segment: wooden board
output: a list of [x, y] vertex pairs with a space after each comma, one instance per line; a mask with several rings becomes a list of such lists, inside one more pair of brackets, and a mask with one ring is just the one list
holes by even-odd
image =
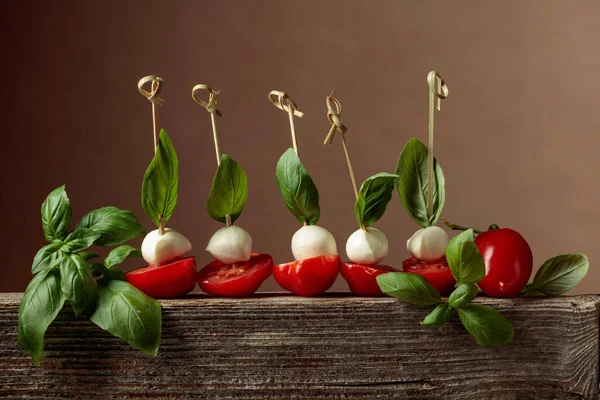
[[389, 298], [360, 298], [343, 295], [331, 295], [315, 298], [269, 295], [240, 299], [229, 299], [195, 296], [179, 300], [162, 301], [164, 326], [159, 356], [155, 358], [140, 353], [86, 321], [77, 319], [66, 308], [47, 332], [45, 359], [36, 368], [17, 344], [17, 312], [20, 294], [0, 294], [0, 398], [91, 398], [118, 399], [128, 397], [142, 398], [277, 399], [334, 398], [357, 399], [392, 398], [437, 399], [598, 399], [599, 329], [598, 323], [600, 296], [591, 295], [557, 298], [485, 299], [476, 301], [495, 306], [510, 319], [516, 329], [513, 343], [503, 348], [478, 347], [456, 319], [442, 329], [423, 328], [419, 324], [427, 309], [406, 305]]

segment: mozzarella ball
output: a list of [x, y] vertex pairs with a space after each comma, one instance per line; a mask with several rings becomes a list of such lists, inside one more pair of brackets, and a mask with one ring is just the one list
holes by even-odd
[[332, 234], [324, 228], [314, 225], [307, 225], [299, 229], [293, 236], [291, 243], [292, 252], [296, 260], [301, 260], [326, 255], [338, 255], [336, 243]]
[[354, 232], [348, 239], [346, 245], [346, 252], [349, 259], [356, 264], [369, 265], [378, 264], [388, 253], [388, 241], [385, 235], [377, 229], [373, 228], [367, 228], [366, 230], [360, 229]]
[[432, 226], [418, 230], [407, 242], [407, 249], [409, 253], [418, 259], [427, 262], [431, 262], [439, 260], [445, 255], [445, 251], [449, 241], [448, 235], [442, 228], [435, 226]]
[[141, 252], [144, 259], [150, 265], [159, 265], [187, 254], [193, 248], [190, 242], [185, 236], [178, 232], [166, 227], [164, 234], [160, 234], [158, 229], [152, 231], [147, 234], [144, 239], [141, 246]]
[[206, 250], [209, 253], [216, 259], [225, 264], [232, 264], [238, 262], [246, 261], [250, 259], [252, 244], [252, 239], [249, 233], [245, 230], [237, 226], [231, 226], [229, 227], [224, 227], [215, 232], [209, 241]]

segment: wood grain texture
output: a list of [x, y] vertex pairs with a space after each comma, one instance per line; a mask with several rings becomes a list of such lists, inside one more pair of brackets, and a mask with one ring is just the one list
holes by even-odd
[[0, 294], [0, 397], [30, 399], [94, 398], [113, 399], [125, 398], [288, 399], [323, 398], [367, 399], [382, 398], [446, 399], [598, 399], [599, 327], [598, 323], [600, 297], [591, 295], [559, 298], [483, 299], [476, 301], [494, 306], [510, 319], [515, 329], [514, 342], [503, 348], [478, 347], [456, 319], [441, 329], [424, 328], [418, 324], [429, 308], [412, 307], [389, 298], [361, 298], [339, 295], [310, 298], [275, 295], [265, 295], [242, 299], [230, 299], [193, 296], [184, 299], [163, 301], [163, 336], [158, 357], [144, 355], [84, 320], [75, 318], [67, 307], [46, 334], [46, 353], [39, 367], [35, 367], [17, 344], [17, 312], [20, 294]]

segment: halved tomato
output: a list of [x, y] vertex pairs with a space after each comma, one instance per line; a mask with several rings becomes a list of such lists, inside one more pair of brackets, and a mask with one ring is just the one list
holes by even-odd
[[347, 282], [351, 292], [357, 295], [373, 297], [384, 295], [379, 286], [376, 279], [376, 276], [390, 272], [399, 272], [396, 269], [386, 265], [363, 265], [351, 263], [341, 263], [340, 271], [342, 276]]
[[273, 260], [271, 256], [267, 254], [262, 254], [252, 253], [251, 258], [247, 261], [234, 264], [225, 264], [216, 259], [204, 267], [199, 272], [197, 278], [200, 288], [205, 292], [212, 295], [221, 296], [241, 297], [253, 294], [260, 286], [271, 274], [273, 270]]
[[447, 295], [451, 292], [454, 287], [456, 282], [446, 261], [445, 257], [437, 261], [429, 263], [420, 260], [414, 257], [410, 257], [402, 262], [403, 268], [404, 271], [421, 275], [426, 279], [428, 283], [434, 287], [440, 294]]
[[193, 290], [196, 284], [196, 265], [194, 257], [189, 257], [174, 261], [168, 264], [156, 266], [149, 266], [132, 271], [125, 274], [125, 279], [134, 286], [146, 294], [156, 299], [165, 299], [179, 297], [185, 295]]
[[275, 279], [282, 288], [300, 296], [315, 296], [323, 293], [329, 289], [336, 280], [341, 262], [338, 255], [326, 255], [292, 262], [275, 266], [273, 272]]

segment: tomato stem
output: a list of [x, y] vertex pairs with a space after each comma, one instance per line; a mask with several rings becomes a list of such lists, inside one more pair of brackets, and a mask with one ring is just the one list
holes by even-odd
[[472, 229], [474, 233], [479, 234], [483, 233], [485, 231], [468, 227], [461, 226], [450, 222], [443, 219], [440, 220], [448, 227], [452, 230], [456, 230], [465, 231], [469, 229]]

